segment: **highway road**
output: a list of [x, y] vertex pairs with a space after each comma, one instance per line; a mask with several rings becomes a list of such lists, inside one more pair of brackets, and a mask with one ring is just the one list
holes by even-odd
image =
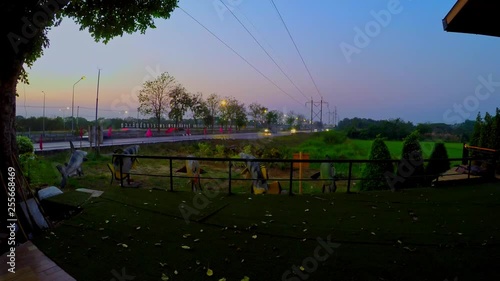
[[[179, 135], [175, 136], [153, 137], [125, 138], [119, 138], [115, 139], [111, 138], [104, 139], [103, 144], [99, 145], [102, 147], [109, 146], [117, 146], [137, 144], [148, 144], [161, 143], [198, 140], [221, 139], [245, 139], [249, 140], [277, 136], [288, 135], [291, 133], [285, 132], [280, 132], [271, 136], [260, 133], [243, 133], [221, 134], [197, 135]], [[42, 144], [43, 151], [63, 150], [70, 149], [69, 141], [63, 141], [61, 142], [48, 142]], [[90, 148], [90, 141], [83, 139], [85, 140], [74, 140], [73, 143], [76, 148]], [[39, 143], [34, 143], [35, 152], [41, 152]]]

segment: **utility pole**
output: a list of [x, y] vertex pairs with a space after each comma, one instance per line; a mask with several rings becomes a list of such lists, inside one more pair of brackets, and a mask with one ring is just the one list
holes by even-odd
[[314, 102], [311, 96], [311, 101], [309, 102], [306, 102], [306, 107], [310, 102], [311, 107], [310, 114], [310, 130], [312, 133], [313, 129], [312, 127], [313, 119], [313, 108]]
[[43, 103], [43, 112], [42, 123], [43, 131], [42, 135], [44, 138], [45, 134], [45, 93], [43, 90], [42, 92], [44, 96]]
[[322, 128], [323, 126], [322, 116], [323, 114], [323, 104], [326, 104], [328, 108], [329, 105], [328, 102], [324, 102], [323, 99], [321, 99], [320, 104], [320, 124]]
[[96, 101], [96, 105], [95, 124], [95, 140], [96, 156], [100, 155], [99, 154], [99, 140], [98, 135], [99, 137], [98, 128], [98, 102], [99, 90], [100, 74], [100, 70], [102, 69], [98, 69], [98, 73], [97, 88]]
[[338, 119], [337, 108], [335, 105], [334, 110], [334, 127], [338, 126], [337, 125]]
[[[312, 98], [310, 102], [306, 102], [306, 107], [307, 105], [307, 104], [311, 104], [311, 117], [310, 121], [311, 133], [313, 130], [313, 125], [315, 117], [318, 121], [319, 120], [321, 126], [323, 125], [322, 120], [323, 108], [323, 104], [327, 104], [328, 106], [328, 102], [323, 101], [323, 99], [322, 99], [318, 102], [314, 102]], [[314, 107], [319, 107], [318, 111], [316, 111], [315, 112]]]
[[[331, 126], [333, 124], [333, 127], [336, 127], [337, 119], [337, 110], [336, 106], [334, 106], [334, 110], [332, 111], [328, 111], [328, 117], [329, 115], [328, 121]], [[333, 122], [332, 121], [333, 119]]]
[[79, 111], [79, 106], [77, 106], [77, 111], [76, 126], [77, 131], [78, 129], [78, 125]]

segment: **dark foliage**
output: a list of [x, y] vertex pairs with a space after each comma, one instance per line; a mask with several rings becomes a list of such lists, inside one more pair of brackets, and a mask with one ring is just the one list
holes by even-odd
[[450, 169], [450, 160], [449, 162], [447, 151], [445, 147], [444, 143], [436, 143], [433, 150], [426, 168], [426, 181], [428, 185], [441, 174], [446, 171]]
[[[362, 175], [363, 179], [360, 184], [361, 190], [382, 190], [389, 189], [389, 185], [385, 177], [386, 173], [394, 173], [394, 165], [390, 162], [373, 162], [371, 163], [367, 163], [363, 171]], [[369, 160], [390, 160], [391, 156], [389, 150], [387, 146], [384, 142], [382, 138], [377, 138], [373, 142], [369, 158]]]

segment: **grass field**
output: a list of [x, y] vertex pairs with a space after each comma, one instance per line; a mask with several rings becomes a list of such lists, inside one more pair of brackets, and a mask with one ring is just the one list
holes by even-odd
[[[324, 159], [325, 155], [330, 155], [334, 159], [368, 159], [372, 141], [362, 140], [346, 140], [338, 144], [326, 145], [321, 134], [298, 134], [292, 136], [267, 138], [256, 141], [232, 140], [217, 140], [210, 142], [193, 142], [147, 145], [141, 145], [140, 154], [147, 155], [184, 156], [190, 154], [202, 157], [236, 157], [239, 152], [248, 150], [253, 154], [265, 158], [291, 158], [292, 154], [300, 151], [310, 154], [310, 159]], [[69, 188], [91, 188], [100, 190], [109, 185], [111, 174], [106, 164], [111, 162], [112, 148], [103, 148], [100, 156], [96, 158], [93, 153], [89, 153], [89, 160], [82, 165], [86, 176], [69, 178]], [[28, 170], [32, 186], [37, 187], [45, 185], [59, 185], [60, 177], [55, 165], [66, 162], [70, 155], [68, 151], [39, 157], [31, 163]], [[161, 177], [141, 176], [133, 176], [134, 180], [143, 184], [144, 188], [169, 188], [169, 165], [168, 160], [141, 159], [135, 173], [144, 174], [161, 175]], [[202, 163], [202, 168], [208, 172], [202, 176], [202, 183], [212, 182], [212, 178], [228, 178], [228, 163], [207, 163]], [[285, 189], [289, 188], [288, 180], [290, 172], [287, 165], [276, 163], [269, 165], [269, 174], [272, 179], [280, 181]], [[232, 191], [237, 193], [249, 191], [249, 182], [238, 180], [244, 178], [240, 174], [242, 168], [236, 165], [232, 170]], [[402, 148], [402, 142], [392, 141], [386, 141], [393, 159], [399, 159]], [[307, 181], [302, 184], [305, 193], [321, 193], [321, 182]], [[458, 143], [446, 143], [450, 158], [460, 157], [462, 152], [462, 145]], [[189, 191], [188, 180], [183, 178], [174, 178], [175, 190]], [[346, 178], [348, 173], [348, 163], [337, 163], [335, 167], [338, 176]], [[365, 163], [355, 163], [352, 168], [353, 178], [360, 178]], [[303, 177], [307, 179], [318, 170], [320, 164], [311, 164], [309, 168], [304, 170]], [[425, 158], [429, 156], [432, 151], [433, 143], [427, 142], [421, 143]], [[339, 193], [345, 191], [347, 186], [347, 180], [339, 180], [337, 184]], [[173, 161], [173, 171], [178, 169], [184, 165], [184, 161]], [[352, 180], [352, 191], [357, 191], [358, 180]], [[293, 184], [293, 192], [299, 192], [299, 184], [296, 180]], [[218, 182], [218, 186], [227, 189], [228, 182]], [[294, 178], [298, 179], [298, 171], [294, 171]], [[175, 174], [176, 177], [184, 174]]]
[[[347, 139], [341, 143], [330, 145], [325, 144], [321, 134], [316, 134], [297, 145], [294, 146], [295, 148], [311, 154], [311, 156], [317, 159], [322, 159], [325, 155], [329, 155], [333, 158], [344, 159], [368, 159], [373, 141], [374, 140], [355, 140]], [[385, 141], [393, 159], [400, 159], [403, 145], [403, 141]], [[445, 143], [449, 158], [458, 158], [462, 157], [462, 143]], [[425, 160], [429, 158], [433, 150], [435, 142], [425, 141], [420, 142]]]
[[[98, 158], [91, 153], [83, 166], [85, 177], [70, 178], [64, 194], [49, 199], [47, 209], [61, 217], [68, 210], [79, 210], [78, 214], [59, 223], [57, 227], [35, 238], [35, 244], [78, 280], [111, 280], [124, 273], [130, 280], [400, 280], [500, 280], [497, 262], [500, 258], [499, 229], [495, 214], [500, 211], [500, 184], [496, 183], [433, 189], [423, 188], [392, 192], [376, 192], [321, 194], [318, 182], [304, 182], [304, 196], [250, 195], [247, 182], [239, 181], [241, 167], [233, 167], [233, 195], [227, 195], [227, 181], [218, 181], [214, 191], [207, 193], [192, 193], [185, 178], [174, 178], [175, 192], [167, 192], [170, 180], [166, 177], [133, 176], [134, 180], [143, 184], [141, 188], [120, 188], [116, 181], [110, 186], [110, 173], [106, 166], [111, 160], [111, 148], [104, 148]], [[247, 141], [216, 140], [210, 153], [207, 145], [194, 142], [153, 145], [141, 145], [141, 154], [182, 156], [190, 153], [199, 156], [231, 157], [243, 150], [290, 158], [292, 153], [301, 151], [310, 153], [312, 159], [322, 159], [326, 153], [338, 159], [367, 159], [371, 141], [347, 140], [337, 145], [325, 145], [320, 134]], [[68, 160], [69, 152], [37, 157], [29, 166], [32, 186], [59, 185], [60, 177], [55, 166]], [[167, 175], [169, 171], [168, 160], [141, 159], [136, 172]], [[204, 185], [213, 178], [227, 177], [228, 163], [201, 163], [208, 173], [202, 176]], [[270, 177], [287, 177], [290, 171], [277, 164], [270, 167]], [[73, 189], [82, 187], [105, 191], [101, 197], [95, 199]], [[461, 144], [447, 144], [449, 157], [461, 157]], [[387, 142], [393, 158], [397, 158], [402, 148], [402, 142]], [[421, 143], [426, 157], [430, 154], [432, 144]], [[181, 168], [183, 161], [173, 161], [174, 169]], [[312, 165], [304, 175], [308, 176], [317, 169]], [[298, 183], [293, 184], [294, 193], [298, 193]], [[346, 183], [339, 182], [341, 193]], [[357, 174], [362, 167], [355, 167]]]
[[[254, 280], [499, 280], [498, 262], [500, 255], [498, 220], [493, 214], [500, 212], [500, 185], [495, 183], [442, 189], [415, 189], [402, 192], [371, 192], [355, 194], [336, 194], [293, 196], [275, 195], [239, 195], [227, 196], [223, 193], [195, 194], [188, 192], [169, 192], [154, 190], [106, 187], [101, 197], [89, 200], [87, 194], [70, 191], [49, 200], [53, 202], [81, 207], [81, 213], [63, 222], [55, 229], [36, 238], [34, 242], [40, 249], [78, 280], [112, 280], [116, 272], [134, 276], [134, 280], [170, 280], [245, 280]], [[328, 241], [335, 244], [325, 248]], [[298, 272], [296, 276], [290, 272], [294, 269]], [[208, 277], [209, 268], [214, 275]]]

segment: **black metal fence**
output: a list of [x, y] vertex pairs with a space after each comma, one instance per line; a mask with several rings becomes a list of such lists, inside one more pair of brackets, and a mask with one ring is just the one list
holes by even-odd
[[[113, 158], [122, 159], [127, 157], [141, 159], [167, 160], [169, 164], [169, 174], [163, 174], [137, 173], [132, 172], [124, 173], [122, 165], [123, 161], [118, 161], [120, 164], [119, 170], [120, 174], [120, 186], [123, 187], [124, 175], [135, 175], [157, 177], [164, 177], [169, 179], [169, 190], [174, 191], [174, 178], [193, 178], [188, 176], [176, 175], [173, 170], [173, 161], [178, 160], [196, 160], [204, 163], [209, 162], [219, 162], [227, 163], [227, 177], [209, 178], [216, 180], [224, 180], [228, 181], [228, 194], [232, 194], [232, 181], [250, 181], [255, 179], [250, 178], [244, 179], [238, 178], [234, 178], [232, 169], [236, 163], [247, 162], [259, 162], [267, 165], [280, 163], [281, 167], [289, 170], [289, 176], [285, 178], [270, 177], [266, 181], [276, 181], [289, 184], [288, 191], [289, 196], [293, 194], [293, 183], [297, 181], [307, 182], [316, 180], [309, 178], [298, 178], [293, 175], [296, 170], [296, 163], [307, 163], [311, 164], [318, 163], [333, 163], [334, 166], [346, 165], [348, 170], [344, 173], [336, 173], [335, 181], [342, 181], [346, 182], [347, 192], [350, 192], [353, 181], [368, 179], [359, 176], [355, 176], [353, 172], [353, 166], [356, 164], [359, 170], [367, 163], [391, 163], [395, 168], [398, 174], [398, 164], [401, 165], [401, 160], [354, 160], [336, 159], [313, 160], [305, 159], [301, 160], [297, 159], [254, 159], [232, 158], [181, 157], [179, 156], [152, 156], [142, 155], [114, 154]], [[464, 158], [436, 159], [439, 160], [448, 160], [452, 163], [469, 163], [465, 166], [461, 166], [457, 165], [457, 169], [467, 170], [467, 179], [471, 180], [471, 176], [482, 176], [487, 179], [495, 179], [496, 162], [496, 158], [475, 158], [469, 157]], [[494, 173], [478, 174], [472, 169], [474, 162], [487, 163]], [[404, 178], [427, 178], [433, 175], [426, 175], [424, 171], [424, 175], [410, 176]], [[440, 175], [443, 177], [459, 175], [465, 175], [461, 171], [460, 173], [446, 174]], [[380, 177], [371, 179], [383, 179], [387, 180], [387, 175], [380, 175]], [[430, 159], [422, 159], [420, 165], [430, 161]]]

